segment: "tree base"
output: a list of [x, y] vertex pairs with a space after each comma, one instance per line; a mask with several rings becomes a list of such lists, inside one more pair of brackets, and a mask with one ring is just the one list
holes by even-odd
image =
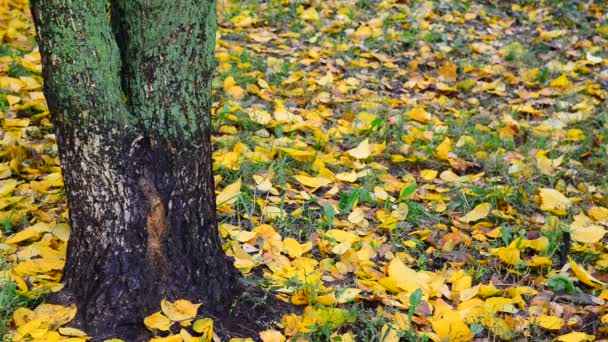
[[[297, 307], [282, 301], [272, 294], [252, 286], [248, 285], [242, 287], [243, 291], [234, 301], [229, 312], [224, 316], [210, 313], [202, 306], [200, 315], [214, 319], [214, 331], [222, 340], [250, 337], [259, 340], [259, 332], [270, 329], [274, 329], [274, 322], [280, 321], [283, 315], [300, 311]], [[147, 342], [155, 335], [144, 327], [143, 318], [138, 315], [131, 315], [122, 311], [121, 308], [115, 308], [115, 313], [118, 320], [110, 322], [85, 320], [80, 310], [68, 326], [82, 330], [91, 336], [93, 341], [102, 341], [113, 338], [118, 338], [131, 342]], [[48, 303], [66, 306], [77, 304], [76, 297], [67, 290], [50, 294], [47, 298]], [[119, 321], [119, 317], [140, 317], [135, 321], [131, 320]]]

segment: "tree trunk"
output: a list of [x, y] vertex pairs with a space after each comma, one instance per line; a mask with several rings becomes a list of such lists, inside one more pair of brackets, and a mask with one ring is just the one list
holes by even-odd
[[120, 337], [130, 341], [138, 339], [143, 328], [143, 316], [158, 310], [162, 297], [172, 300], [183, 298], [202, 303], [205, 310], [217, 315], [225, 314], [239, 288], [236, 272], [222, 250], [216, 225], [210, 137], [210, 99], [216, 23], [215, 1], [199, 0], [112, 0], [108, 9], [108, 0], [30, 0], [43, 62], [44, 90], [54, 123], [65, 182], [72, 230], [63, 279], [65, 286], [61, 297], [78, 305], [77, 323], [95, 338]]

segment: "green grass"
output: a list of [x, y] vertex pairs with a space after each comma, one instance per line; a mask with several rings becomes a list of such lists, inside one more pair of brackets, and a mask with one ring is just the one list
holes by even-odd
[[36, 300], [31, 299], [18, 293], [18, 289], [15, 283], [8, 281], [0, 282], [0, 340], [5, 341], [9, 341], [7, 335], [8, 325], [15, 310], [21, 307], [27, 306]]

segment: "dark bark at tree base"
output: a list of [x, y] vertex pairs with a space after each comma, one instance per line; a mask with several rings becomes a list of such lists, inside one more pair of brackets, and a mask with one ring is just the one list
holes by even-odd
[[[233, 268], [222, 250], [215, 224], [215, 204], [208, 203], [209, 193], [213, 191], [210, 168], [206, 163], [201, 145], [189, 143], [181, 146], [167, 142], [161, 147], [159, 143], [152, 144], [144, 139], [135, 139], [131, 144], [128, 162], [113, 161], [114, 165], [125, 164], [126, 170], [117, 170], [122, 177], [107, 182], [94, 175], [83, 172], [66, 177], [66, 184], [71, 190], [68, 196], [71, 203], [78, 203], [77, 214], [71, 216], [72, 226], [85, 228], [73, 231], [64, 276], [66, 293], [58, 297], [79, 307], [77, 322], [78, 326], [95, 338], [121, 337], [129, 341], [141, 336], [144, 317], [160, 309], [160, 300], [165, 298], [171, 301], [184, 298], [196, 303], [203, 303], [203, 310], [215, 316], [221, 317], [226, 315], [234, 298], [240, 293], [237, 271]], [[77, 154], [65, 153], [66, 160], [82, 158], [85, 152]], [[89, 159], [99, 158], [100, 163], [111, 158], [98, 153]], [[98, 234], [90, 235], [93, 228], [99, 229]]]

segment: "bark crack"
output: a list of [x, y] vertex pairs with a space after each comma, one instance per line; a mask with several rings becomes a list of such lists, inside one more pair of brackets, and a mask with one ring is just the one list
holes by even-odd
[[167, 261], [164, 253], [162, 250], [162, 246], [170, 229], [170, 223], [167, 217], [164, 201], [153, 182], [144, 177], [140, 177], [138, 183], [146, 199], [148, 207], [146, 218], [147, 242], [147, 248], [146, 257], [151, 265], [165, 265]]

